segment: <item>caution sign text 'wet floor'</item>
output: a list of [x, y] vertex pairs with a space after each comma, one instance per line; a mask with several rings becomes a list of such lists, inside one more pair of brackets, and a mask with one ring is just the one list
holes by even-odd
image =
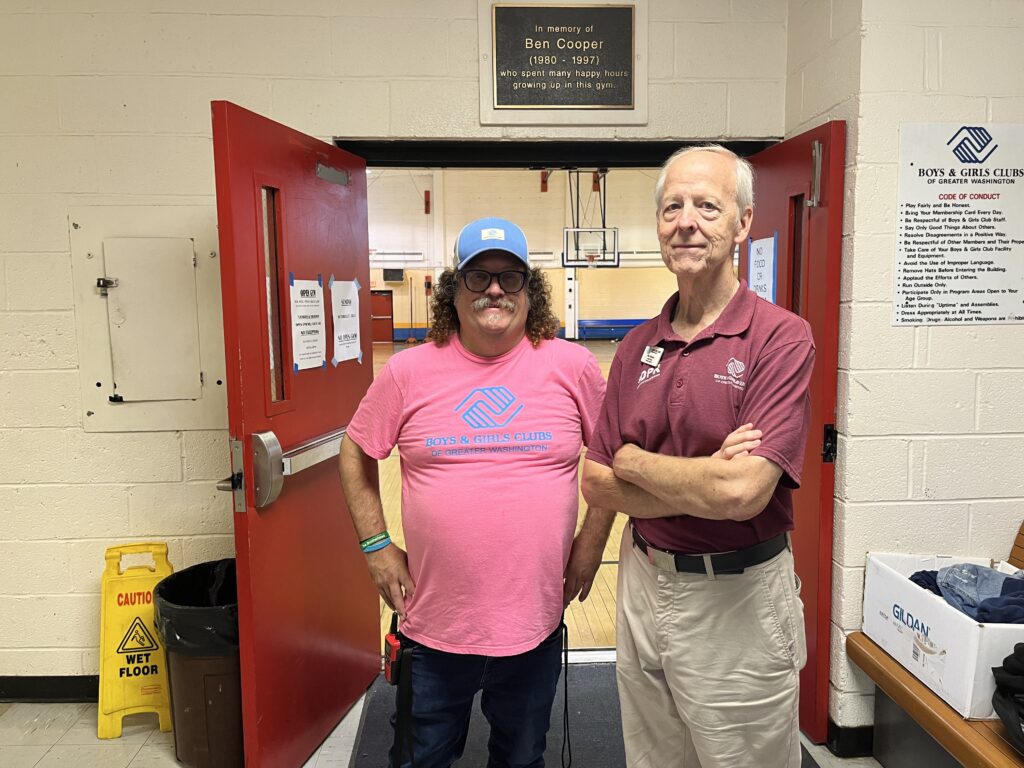
[[[173, 572], [167, 558], [167, 545], [163, 543], [146, 543], [107, 548], [105, 555], [106, 565], [102, 578], [102, 604], [100, 654], [100, 688], [98, 722], [98, 737], [102, 739], [121, 737], [122, 717], [142, 712], [157, 712], [161, 731], [170, 731], [171, 725], [166, 660], [154, 626], [153, 590], [159, 581]], [[138, 565], [122, 568], [123, 556], [151, 554], [153, 565]]]

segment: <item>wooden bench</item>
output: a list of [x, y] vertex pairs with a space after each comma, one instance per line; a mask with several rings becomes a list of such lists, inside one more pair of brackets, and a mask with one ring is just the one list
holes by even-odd
[[964, 718], [885, 652], [862, 632], [855, 632], [847, 637], [846, 647], [849, 658], [869, 676], [879, 688], [899, 706], [951, 755], [968, 768], [1024, 768], [1024, 760], [1006, 740], [1004, 727], [1000, 720], [972, 721]]
[[[846, 646], [848, 657], [869, 676], [879, 689], [901, 708], [955, 759], [968, 768], [1024, 768], [1024, 758], [1007, 742], [1005, 728], [1000, 720], [971, 721], [965, 719], [862, 632], [854, 632], [847, 637]], [[1018, 568], [1024, 568], [1024, 524], [1017, 536], [1008, 562]]]
[[590, 338], [610, 338], [619, 341], [629, 330], [647, 321], [642, 319], [589, 319], [576, 321], [580, 340], [586, 340]]

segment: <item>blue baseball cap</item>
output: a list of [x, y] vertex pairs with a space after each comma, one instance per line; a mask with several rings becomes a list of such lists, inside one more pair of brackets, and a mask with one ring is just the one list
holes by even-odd
[[498, 251], [507, 253], [517, 258], [525, 265], [529, 265], [527, 241], [523, 231], [516, 225], [504, 219], [493, 217], [488, 217], [471, 222], [462, 229], [456, 240], [455, 251], [457, 269], [461, 269], [476, 256], [489, 251]]

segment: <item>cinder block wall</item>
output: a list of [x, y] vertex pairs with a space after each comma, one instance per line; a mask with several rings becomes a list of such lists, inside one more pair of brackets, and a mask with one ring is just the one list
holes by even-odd
[[168, 542], [175, 567], [227, 555], [233, 550], [228, 497], [215, 491], [213, 482], [229, 473], [223, 432], [87, 433], [82, 431], [68, 217], [72, 205], [210, 205], [214, 193], [209, 101], [223, 98], [317, 136], [424, 138], [770, 138], [782, 135], [785, 104], [786, 0], [725, 3], [649, 2], [650, 116], [648, 126], [480, 127], [479, 122], [477, 0], [418, 1], [298, 0], [284, 4], [255, 0], [150, 0], [143, 11], [133, 0], [100, 0], [71, 4], [50, 0], [7, 0], [0, 12], [0, 543], [0, 675], [77, 675], [98, 673], [98, 585], [107, 545], [154, 538]]
[[[918, 0], [896, 3], [866, 0], [861, 3], [831, 3], [831, 14], [814, 14], [818, 3], [791, 3], [787, 127], [806, 124], [820, 95], [815, 78], [837, 72], [837, 64], [859, 55], [858, 81], [850, 81], [845, 63], [833, 77], [832, 105], [821, 113], [845, 117], [849, 123], [837, 426], [841, 434], [836, 480], [832, 655], [830, 714], [839, 725], [853, 727], [873, 723], [873, 685], [845, 656], [845, 636], [861, 626], [865, 554], [870, 551], [937, 552], [1004, 558], [1024, 517], [1024, 410], [1019, 393], [1024, 389], [1024, 326], [891, 327], [899, 125], [905, 122], [1024, 122], [1024, 53], [1016, 43], [1024, 27], [1024, 4], [1015, 1], [971, 4], [970, 8]], [[815, 19], [802, 37], [810, 42], [830, 30], [831, 43], [812, 60], [817, 76], [804, 72], [801, 101], [793, 90], [796, 16]]]

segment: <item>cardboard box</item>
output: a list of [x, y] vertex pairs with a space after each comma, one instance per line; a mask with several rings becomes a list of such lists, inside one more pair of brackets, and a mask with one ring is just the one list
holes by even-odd
[[964, 717], [970, 719], [997, 719], [990, 702], [995, 686], [991, 668], [1002, 665], [1003, 659], [1013, 652], [1015, 643], [1024, 641], [1024, 624], [982, 624], [948, 604], [943, 598], [911, 582], [908, 577], [917, 571], [938, 569], [957, 563], [971, 563], [989, 566], [1011, 573], [1017, 569], [990, 560], [963, 556], [929, 556], [887, 553], [868, 553], [866, 565], [864, 599], [863, 632]]

